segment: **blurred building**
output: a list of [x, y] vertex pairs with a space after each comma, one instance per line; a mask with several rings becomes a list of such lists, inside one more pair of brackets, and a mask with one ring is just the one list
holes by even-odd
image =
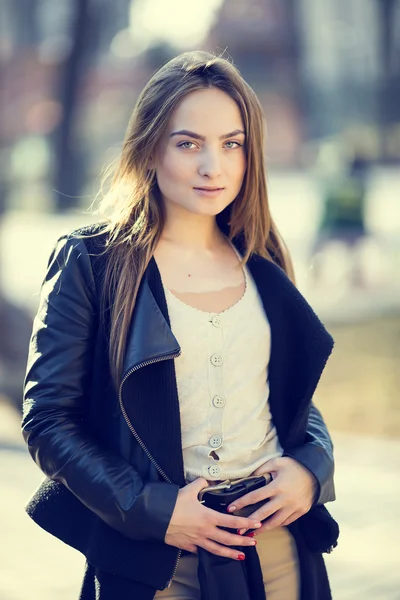
[[[140, 6], [139, 0], [57, 0], [4, 0], [0, 5], [0, 74], [2, 93], [0, 124], [1, 148], [0, 203], [11, 207], [68, 208], [86, 201], [79, 198], [93, 197], [93, 184], [103, 164], [118, 153], [130, 112], [140, 90], [155, 68], [183, 48], [174, 43], [174, 30], [169, 31], [168, 44], [154, 40], [142, 54], [133, 52], [135, 41], [132, 37], [132, 7]], [[288, 168], [303, 166], [306, 144], [318, 146], [328, 137], [346, 136], [346, 145], [376, 161], [400, 161], [400, 0], [222, 0], [215, 22], [202, 44], [203, 48], [230, 56], [257, 93], [267, 115], [267, 155], [270, 166]], [[179, 11], [174, 0], [169, 0], [175, 29], [179, 26]], [[158, 19], [156, 4], [165, 0], [152, 0], [155, 12], [146, 19]]]
[[303, 97], [300, 64], [299, 29], [297, 23], [297, 5], [295, 1], [289, 0], [280, 3], [275, 0], [251, 0], [245, 3], [240, 0], [226, 0], [222, 6], [216, 23], [202, 46], [206, 49], [223, 52], [231, 57], [246, 79], [255, 90], [268, 116], [268, 131], [267, 152], [275, 166], [297, 164], [303, 138], [302, 125]]
[[[360, 141], [361, 145], [369, 143], [368, 153], [400, 159], [400, 3], [396, 0], [327, 0], [323, 3], [318, 0], [250, 0], [244, 3], [239, 0], [225, 0], [219, 15], [219, 19], [203, 46], [208, 49], [226, 50], [258, 93], [266, 111], [273, 145], [273, 160], [289, 165], [298, 162], [302, 143], [312, 139], [319, 139], [356, 128], [355, 135], [361, 139], [368, 128], [368, 142]], [[388, 127], [386, 143], [381, 146], [370, 141], [379, 137], [378, 129]]]
[[379, 19], [378, 0], [326, 0], [323, 4], [317, 0], [302, 0], [299, 26], [301, 31], [302, 47], [302, 77], [309, 92], [309, 131], [311, 136], [332, 134], [353, 122], [373, 122], [379, 116], [379, 102], [378, 91], [382, 73], [381, 42], [378, 24]]

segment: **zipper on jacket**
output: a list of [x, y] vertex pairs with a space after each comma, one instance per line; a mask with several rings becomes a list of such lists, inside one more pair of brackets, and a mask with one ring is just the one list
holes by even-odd
[[176, 560], [172, 574], [170, 578], [167, 582], [166, 589], [170, 588], [170, 587], [175, 576], [180, 558], [181, 558], [182, 550], [179, 549], [176, 559]]
[[[122, 391], [123, 385], [129, 376], [136, 371], [145, 366], [168, 359], [176, 358], [181, 355], [181, 351], [177, 352], [179, 353], [171, 354], [146, 361], [143, 362], [130, 369], [125, 375], [122, 380], [119, 389], [119, 402], [122, 414], [131, 432], [142, 449], [160, 474], [167, 483], [172, 483], [172, 482], [163, 469], [158, 464], [145, 445], [143, 441], [137, 433], [130, 420], [123, 403], [122, 396]], [[177, 570], [178, 565], [182, 552], [181, 548], [178, 550], [172, 574], [168, 581], [167, 580], [166, 588], [170, 587]]]

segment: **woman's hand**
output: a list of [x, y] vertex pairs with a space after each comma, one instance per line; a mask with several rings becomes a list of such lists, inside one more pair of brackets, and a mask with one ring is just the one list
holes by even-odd
[[260, 521], [252, 518], [237, 517], [232, 515], [220, 513], [204, 506], [198, 501], [198, 492], [209, 485], [205, 478], [199, 478], [179, 490], [177, 501], [165, 537], [165, 543], [197, 554], [197, 547], [202, 547], [214, 554], [238, 560], [243, 560], [238, 556], [242, 553], [228, 546], [250, 546], [256, 542], [250, 538], [224, 531], [220, 527], [236, 529], [255, 529], [261, 527]]
[[264, 462], [252, 475], [259, 476], [268, 473], [272, 475], [273, 481], [264, 487], [247, 494], [228, 507], [228, 512], [234, 512], [243, 507], [265, 499], [266, 503], [253, 513], [249, 517], [262, 521], [269, 518], [256, 533], [260, 533], [281, 526], [285, 526], [291, 523], [309, 511], [313, 503], [317, 484], [317, 480], [311, 472], [294, 459], [287, 457], [281, 457]]

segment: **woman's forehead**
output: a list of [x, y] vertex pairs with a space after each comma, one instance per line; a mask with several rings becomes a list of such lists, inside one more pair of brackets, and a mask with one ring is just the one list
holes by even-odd
[[205, 137], [208, 135], [216, 135], [220, 136], [236, 130], [244, 130], [243, 122], [239, 108], [236, 102], [226, 93], [216, 88], [209, 88], [202, 90], [197, 90], [186, 95], [180, 102], [174, 111], [170, 120], [168, 129], [170, 133], [175, 130], [190, 130], [199, 134]]

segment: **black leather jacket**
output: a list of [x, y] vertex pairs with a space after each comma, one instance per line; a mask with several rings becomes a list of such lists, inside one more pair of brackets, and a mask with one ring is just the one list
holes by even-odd
[[[104, 237], [88, 238], [83, 230], [81, 238], [71, 235], [61, 238], [53, 251], [42, 288], [39, 310], [35, 318], [26, 375], [22, 429], [32, 457], [48, 478], [31, 503], [30, 514], [43, 526], [80, 550], [89, 541], [75, 542], [85, 536], [86, 521], [96, 517], [126, 538], [158, 543], [163, 541], [174, 507], [179, 487], [185, 484], [182, 458], [178, 401], [173, 358], [179, 355], [180, 347], [171, 330], [160, 276], [154, 258], [150, 262], [140, 287], [127, 344], [122, 382], [118, 391], [112, 387], [107, 352], [108, 321], [100, 318], [99, 299], [106, 256], [98, 254], [104, 247]], [[285, 454], [296, 459], [314, 474], [318, 483], [316, 505], [334, 500], [332, 442], [320, 413], [312, 402], [314, 391], [333, 345], [332, 339], [304, 299], [279, 268], [269, 261], [253, 255], [248, 264], [270, 322], [272, 338], [272, 350], [269, 372], [271, 413]], [[73, 516], [68, 519], [68, 531], [62, 532], [59, 525], [46, 525], [46, 518], [61, 496], [68, 499], [74, 511], [85, 510], [80, 531], [73, 532]], [[176, 550], [163, 544], [166, 562], [173, 564]]]

